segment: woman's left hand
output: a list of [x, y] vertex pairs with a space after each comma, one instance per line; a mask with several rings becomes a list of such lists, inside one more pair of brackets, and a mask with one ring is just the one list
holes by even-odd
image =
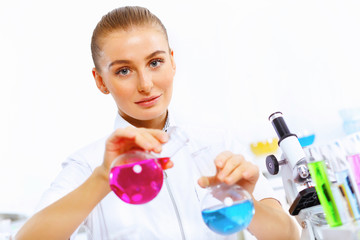
[[230, 151], [226, 151], [219, 154], [214, 161], [217, 169], [216, 175], [211, 177], [201, 177], [198, 182], [201, 187], [206, 187], [220, 183], [225, 183], [229, 185], [238, 184], [252, 194], [259, 177], [259, 167], [250, 162], [245, 160], [243, 156], [239, 154], [234, 154]]

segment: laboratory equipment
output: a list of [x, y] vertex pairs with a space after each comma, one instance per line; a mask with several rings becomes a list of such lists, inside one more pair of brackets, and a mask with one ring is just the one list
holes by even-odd
[[[205, 223], [212, 231], [222, 235], [230, 235], [245, 229], [250, 223], [255, 212], [252, 199], [249, 193], [241, 187], [237, 185], [228, 185], [224, 183], [221, 183], [207, 188], [207, 192], [201, 201], [202, 216]], [[215, 176], [216, 170], [214, 161], [217, 153], [210, 147], [205, 147], [193, 153], [192, 157], [197, 168], [201, 176]]]
[[343, 122], [343, 130], [345, 133], [345, 134], [349, 135], [360, 131], [360, 108], [344, 108], [339, 110], [339, 114]]
[[356, 184], [359, 192], [360, 190], [360, 138], [359, 133], [354, 133], [356, 134], [349, 135], [345, 140], [346, 143], [345, 148], [347, 156], [346, 157], [350, 165], [354, 175]]
[[11, 240], [11, 220], [9, 219], [0, 219], [0, 240]]
[[255, 142], [250, 144], [250, 148], [254, 155], [259, 156], [267, 154], [276, 153], [276, 152], [278, 149], [278, 139], [276, 138], [271, 138], [273, 139], [269, 139], [262, 141]]
[[356, 184], [354, 176], [350, 170], [351, 168], [346, 158], [346, 154], [343, 145], [340, 141], [336, 141], [332, 144], [328, 144], [328, 154], [325, 154], [329, 160], [330, 164], [332, 165], [332, 169], [335, 175], [337, 185], [340, 187], [341, 194], [345, 200], [346, 206], [348, 210], [349, 214], [352, 219], [359, 220], [360, 218], [360, 205], [358, 189], [356, 188]]
[[122, 154], [113, 161], [109, 175], [109, 183], [112, 190], [120, 199], [129, 204], [143, 204], [148, 202], [155, 198], [161, 190], [163, 183], [163, 169], [172, 156], [188, 142], [188, 138], [185, 133], [176, 127], [170, 127], [167, 131], [169, 135], [169, 141], [163, 145], [163, 149], [161, 155], [140, 150], [133, 150]]
[[[315, 239], [314, 236], [320, 239], [318, 233], [314, 227], [313, 216], [315, 213], [318, 219], [325, 219], [321, 206], [314, 187], [312, 181], [307, 165], [305, 153], [296, 135], [290, 132], [281, 112], [275, 112], [269, 116], [269, 120], [272, 124], [279, 138], [279, 146], [282, 151], [281, 159], [280, 161], [273, 155], [266, 156], [266, 167], [271, 175], [275, 175], [279, 173], [281, 165], [281, 174], [285, 192], [286, 200], [290, 206], [289, 211], [291, 215], [295, 216], [300, 225], [303, 226], [302, 239]], [[321, 226], [327, 221], [316, 221], [316, 225]]]
[[319, 204], [316, 193], [316, 191], [313, 187], [311, 177], [308, 170], [305, 153], [298, 140], [296, 135], [290, 132], [285, 122], [281, 112], [276, 112], [271, 114], [269, 118], [279, 138], [279, 146], [282, 151], [282, 160], [278, 161], [274, 155], [270, 155], [266, 157], [266, 165], [270, 174], [275, 175], [280, 171], [279, 166], [282, 166], [282, 177], [286, 194], [287, 202], [291, 205], [289, 214], [296, 215], [303, 209], [308, 207], [315, 206]]
[[299, 142], [300, 142], [301, 147], [304, 147], [302, 148], [309, 146], [313, 144], [315, 140], [315, 134], [313, 133], [309, 133], [311, 134], [304, 134], [298, 137]]
[[[275, 175], [279, 173], [281, 165], [281, 175], [287, 201], [290, 204], [289, 213], [294, 216], [302, 227], [301, 240], [319, 240], [352, 239], [350, 240], [360, 239], [360, 229], [358, 225], [350, 223], [342, 225], [338, 212], [336, 214], [334, 200], [331, 196], [331, 191], [329, 187], [332, 183], [328, 180], [328, 184], [324, 181], [326, 174], [326, 168], [325, 161], [317, 161], [321, 156], [317, 155], [315, 159], [311, 153], [307, 157], [303, 148], [298, 140], [296, 135], [290, 132], [284, 120], [281, 112], [275, 112], [268, 117], [273, 126], [279, 138], [279, 146], [282, 151], [281, 159], [279, 162], [273, 154], [266, 157], [266, 165], [270, 174]], [[330, 202], [330, 208], [320, 205], [319, 198], [325, 198], [326, 202]], [[318, 184], [319, 194], [317, 193], [316, 184]], [[326, 217], [327, 211], [331, 215]], [[311, 155], [314, 159], [308, 159]], [[324, 208], [328, 209], [324, 213]], [[309, 164], [306, 163], [310, 160]]]
[[308, 148], [306, 152], [308, 153], [308, 166], [310, 174], [314, 182], [317, 195], [325, 213], [325, 217], [328, 223], [332, 227], [334, 227], [342, 225], [342, 223], [338, 209], [333, 194], [328, 176], [327, 169], [323, 156], [318, 152], [317, 148], [313, 147], [314, 148]]

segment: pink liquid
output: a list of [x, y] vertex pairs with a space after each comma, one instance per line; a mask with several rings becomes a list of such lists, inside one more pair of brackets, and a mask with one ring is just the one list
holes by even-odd
[[110, 185], [113, 192], [121, 199], [126, 203], [135, 204], [143, 204], [148, 202], [155, 198], [161, 189], [163, 182], [163, 171], [161, 167], [155, 159], [148, 159], [119, 166], [116, 166], [111, 169], [109, 177]]
[[354, 174], [356, 183], [357, 183], [359, 191], [360, 191], [360, 154], [354, 154], [356, 155], [348, 156], [348, 159], [349, 161]]

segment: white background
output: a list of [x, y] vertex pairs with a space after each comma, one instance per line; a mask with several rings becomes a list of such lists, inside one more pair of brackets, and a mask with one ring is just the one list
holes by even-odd
[[0, 6], [0, 212], [19, 212], [29, 214], [38, 200], [60, 169], [61, 162], [75, 150], [111, 132], [116, 112], [116, 108], [110, 96], [101, 94], [97, 89], [91, 74], [92, 62], [90, 51], [90, 41], [93, 29], [102, 16], [114, 8], [125, 5], [139, 5], [147, 7], [161, 19], [167, 28], [177, 65], [174, 96], [171, 108], [175, 110], [181, 119], [214, 125], [224, 125], [236, 128], [242, 133], [240, 137], [246, 144], [276, 136], [267, 118], [273, 111], [283, 111], [291, 131], [315, 130], [318, 144], [343, 136], [342, 121], [338, 113], [339, 109], [359, 107], [360, 53], [360, 3], [349, 1], [291, 1], [287, 0], [217, 1], [91, 1], [1, 0]]

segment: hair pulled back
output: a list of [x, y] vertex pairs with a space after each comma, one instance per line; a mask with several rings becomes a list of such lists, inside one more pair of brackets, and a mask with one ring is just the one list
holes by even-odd
[[101, 40], [113, 32], [119, 30], [128, 30], [135, 27], [144, 26], [155, 26], [159, 27], [164, 34], [168, 42], [168, 38], [166, 29], [158, 17], [151, 13], [147, 8], [136, 6], [127, 6], [123, 7], [117, 8], [104, 15], [98, 23], [93, 32], [91, 43], [91, 51], [94, 64], [96, 69], [100, 71], [98, 60], [100, 56], [101, 50]]

